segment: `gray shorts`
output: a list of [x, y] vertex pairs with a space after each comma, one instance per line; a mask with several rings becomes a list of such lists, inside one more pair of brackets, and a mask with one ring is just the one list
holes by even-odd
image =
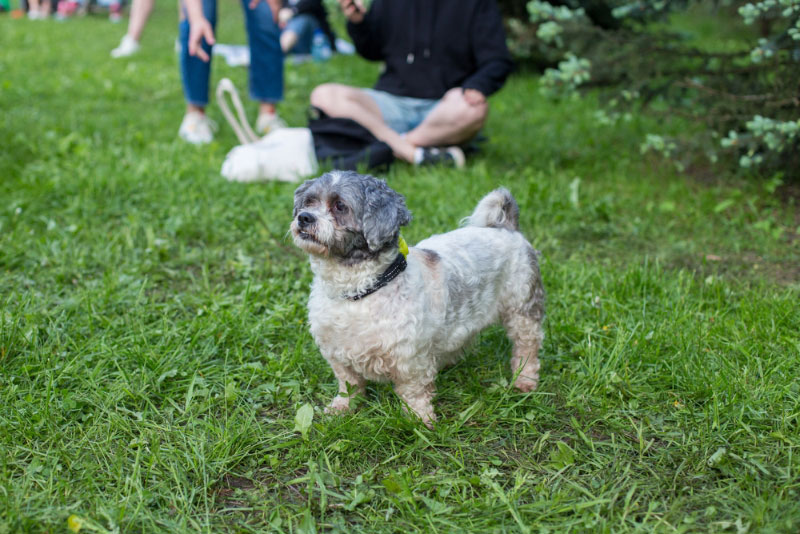
[[380, 109], [384, 122], [393, 130], [399, 133], [405, 133], [417, 127], [441, 100], [435, 99], [424, 99], [398, 96], [382, 91], [366, 88], [361, 90], [373, 99]]

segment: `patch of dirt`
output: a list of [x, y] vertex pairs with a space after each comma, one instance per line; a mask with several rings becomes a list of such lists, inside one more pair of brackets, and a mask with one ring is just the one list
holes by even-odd
[[698, 277], [706, 277], [712, 275], [720, 276], [729, 279], [749, 279], [762, 278], [770, 280], [784, 286], [800, 283], [800, 260], [791, 257], [785, 258], [765, 258], [753, 253], [745, 253], [737, 255], [719, 252], [702, 255], [685, 256], [673, 258], [666, 266], [673, 268], [683, 268], [696, 273]]
[[[270, 495], [275, 496], [277, 501], [299, 503], [305, 502], [306, 499], [302, 491], [305, 486], [286, 484], [269, 474], [262, 473], [258, 479], [254, 480], [234, 475], [225, 475], [218, 485], [212, 490], [219, 508], [227, 509], [248, 508], [251, 504], [247, 501], [253, 498], [243, 496], [242, 492], [255, 492], [255, 495]], [[289, 478], [294, 479], [304, 476], [305, 469], [294, 474]]]

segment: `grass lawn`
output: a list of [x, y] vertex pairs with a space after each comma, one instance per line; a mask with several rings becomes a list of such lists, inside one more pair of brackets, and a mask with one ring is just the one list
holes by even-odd
[[[683, 126], [640, 117], [608, 127], [595, 121], [596, 100], [550, 102], [539, 95], [532, 76], [516, 75], [492, 101], [488, 146], [462, 171], [395, 166], [385, 178], [406, 197], [415, 219], [404, 233], [409, 243], [454, 228], [488, 190], [505, 184], [519, 200], [523, 232], [543, 253], [542, 273], [549, 296], [540, 390], [524, 395], [509, 389], [509, 343], [500, 328], [486, 330], [458, 365], [441, 374], [435, 404], [441, 420], [432, 431], [405, 416], [389, 385], [373, 385], [355, 413], [336, 418], [320, 411], [335, 393], [335, 379], [309, 336], [305, 305], [310, 279], [307, 260], [287, 239], [294, 184], [229, 184], [218, 175], [224, 154], [236, 143], [215, 105], [210, 114], [222, 124], [217, 141], [201, 150], [176, 139], [183, 108], [174, 45], [175, 5], [159, 3], [139, 56], [114, 62], [107, 57], [124, 31], [98, 15], [67, 22], [15, 20], [0, 15], [0, 533], [41, 532], [80, 532], [533, 532], [799, 532], [800, 524], [800, 219], [796, 202], [782, 194], [777, 179], [706, 172], [680, 176], [669, 163], [638, 151], [646, 133], [678, 133]], [[303, 125], [309, 89], [325, 80], [370, 85], [378, 68], [354, 57], [339, 57], [326, 64], [287, 65], [284, 116], [291, 125]], [[225, 0], [220, 7], [220, 42], [244, 42], [240, 6]], [[229, 75], [243, 90], [247, 72], [215, 62], [212, 81]], [[295, 430], [295, 413], [308, 402], [315, 412], [306, 436]]]

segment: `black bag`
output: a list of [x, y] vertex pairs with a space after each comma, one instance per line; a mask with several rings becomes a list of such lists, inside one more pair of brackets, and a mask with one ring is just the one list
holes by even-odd
[[321, 165], [330, 165], [336, 169], [347, 170], [358, 170], [357, 167], [362, 166], [369, 170], [386, 169], [395, 159], [391, 148], [385, 143], [379, 140], [360, 124], [350, 119], [329, 117], [321, 110], [312, 106], [309, 111], [309, 117], [308, 126], [311, 132], [317, 159]]

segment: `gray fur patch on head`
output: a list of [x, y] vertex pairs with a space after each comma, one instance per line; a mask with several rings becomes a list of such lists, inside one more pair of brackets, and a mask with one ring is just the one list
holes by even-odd
[[385, 181], [377, 179], [371, 176], [362, 176], [365, 196], [365, 204], [362, 219], [363, 232], [370, 249], [374, 251], [380, 251], [387, 244], [393, 244], [397, 241], [400, 227], [408, 224], [411, 220], [411, 213], [406, 207], [404, 197], [390, 188]]
[[[307, 181], [299, 186], [295, 192], [293, 216], [296, 217], [309, 206], [318, 205], [315, 210], [317, 215], [329, 216], [336, 229], [335, 242], [329, 244], [331, 254], [343, 260], [356, 262], [373, 257], [388, 245], [396, 245], [400, 227], [411, 221], [411, 215], [405, 204], [404, 197], [390, 188], [385, 182], [369, 175], [364, 175], [351, 171], [332, 171], [314, 179]], [[348, 209], [344, 212], [337, 212], [333, 207], [338, 202], [343, 203]]]

